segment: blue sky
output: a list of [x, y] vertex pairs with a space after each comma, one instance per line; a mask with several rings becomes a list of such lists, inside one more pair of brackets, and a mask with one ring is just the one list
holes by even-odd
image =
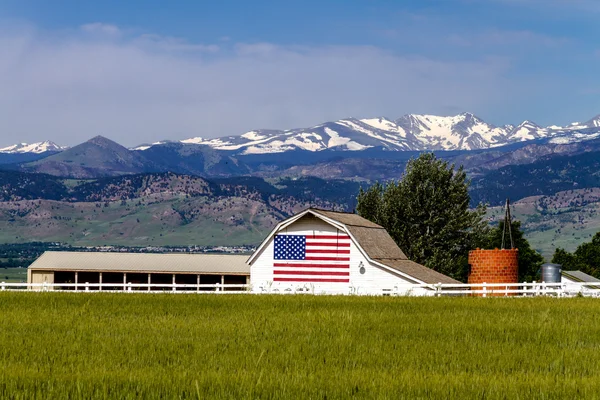
[[242, 133], [252, 129], [305, 127], [340, 118], [385, 116], [395, 119], [406, 113], [453, 114], [469, 111], [494, 124], [516, 124], [528, 118], [542, 125], [562, 124], [589, 119], [600, 113], [600, 0], [577, 0], [301, 1], [97, 1], [56, 1], [0, 0], [0, 137], [0, 145], [49, 139], [70, 146], [100, 133], [126, 145], [196, 136], [211, 137]]

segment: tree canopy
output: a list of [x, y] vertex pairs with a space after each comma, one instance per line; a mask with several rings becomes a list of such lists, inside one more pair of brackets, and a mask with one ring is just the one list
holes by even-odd
[[474, 210], [469, 209], [470, 197], [468, 192], [469, 182], [462, 166], [457, 169], [445, 161], [438, 159], [433, 153], [423, 153], [417, 158], [409, 161], [401, 180], [389, 182], [385, 185], [377, 183], [366, 190], [361, 189], [358, 198], [357, 210], [358, 214], [386, 228], [392, 237], [410, 259], [459, 280], [466, 280], [468, 270], [467, 265], [468, 251], [476, 247], [482, 247], [487, 241], [489, 228], [484, 220], [485, 207], [480, 205]]
[[561, 264], [563, 270], [579, 270], [600, 279], [600, 231], [594, 235], [591, 242], [583, 243], [576, 249], [574, 253], [570, 253], [560, 248], [556, 249], [552, 261], [554, 263]]

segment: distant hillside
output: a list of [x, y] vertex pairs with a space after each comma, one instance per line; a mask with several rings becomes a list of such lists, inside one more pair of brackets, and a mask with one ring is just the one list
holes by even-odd
[[471, 195], [473, 203], [482, 202], [494, 205], [502, 204], [507, 197], [515, 200], [538, 195], [551, 195], [561, 191], [586, 188], [600, 187], [600, 152], [596, 151], [576, 155], [545, 157], [531, 164], [506, 166], [477, 178], [472, 181]]
[[77, 178], [92, 178], [104, 176], [112, 176], [145, 172], [157, 171], [158, 167], [135, 152], [131, 152], [126, 148], [101, 136], [97, 136], [84, 143], [43, 159], [23, 165], [23, 169], [28, 172], [36, 172], [59, 176]]
[[[558, 247], [564, 248], [570, 251], [574, 251], [578, 245], [591, 239], [596, 232], [600, 231], [600, 188], [588, 188], [560, 192], [549, 196], [535, 196], [522, 199], [512, 204], [513, 217], [521, 222], [526, 236], [533, 248], [539, 251], [550, 261], [554, 251]], [[494, 207], [489, 209], [488, 215], [491, 221], [495, 223], [503, 217], [505, 210], [501, 207]]]
[[168, 173], [154, 174], [141, 174], [93, 180], [67, 180], [46, 175], [9, 172], [5, 174], [0, 173], [0, 187], [6, 195], [0, 203], [0, 243], [14, 243], [33, 241], [61, 242], [76, 245], [205, 245], [210, 246], [256, 244], [281, 220], [310, 206], [329, 209], [346, 210], [353, 206], [353, 199], [358, 191], [358, 183], [342, 181], [325, 181], [314, 177], [297, 180], [285, 179], [270, 183], [258, 178], [233, 178], [211, 181], [198, 177]]

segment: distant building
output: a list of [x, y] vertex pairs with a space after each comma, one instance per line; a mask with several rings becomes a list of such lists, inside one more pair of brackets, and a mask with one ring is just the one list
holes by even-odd
[[563, 283], [566, 291], [569, 292], [579, 292], [583, 290], [590, 289], [600, 289], [600, 286], [594, 285], [582, 285], [580, 284], [588, 282], [592, 283], [596, 283], [600, 282], [600, 279], [594, 277], [583, 272], [578, 270], [574, 271], [565, 271], [563, 270], [561, 274], [561, 283]]
[[428, 288], [412, 291], [416, 295], [430, 294], [434, 284], [441, 283], [458, 284], [460, 282], [408, 259], [384, 228], [355, 214], [309, 209], [279, 223], [249, 259], [251, 282], [253, 292], [261, 293], [280, 292], [307, 292], [321, 294], [356, 294], [377, 295], [407, 290], [407, 284], [429, 284]]
[[[52, 283], [56, 284], [73, 283], [93, 283], [114, 284], [114, 288], [120, 290], [128, 283], [143, 284], [187, 284], [191, 285], [206, 284], [246, 284], [249, 280], [250, 267], [245, 262], [248, 256], [240, 255], [212, 254], [160, 254], [138, 253], [84, 252], [59, 252], [47, 251], [28, 267], [28, 283]], [[159, 287], [152, 290], [164, 290]], [[90, 287], [91, 291], [99, 288]], [[145, 288], [136, 290], [148, 290]]]

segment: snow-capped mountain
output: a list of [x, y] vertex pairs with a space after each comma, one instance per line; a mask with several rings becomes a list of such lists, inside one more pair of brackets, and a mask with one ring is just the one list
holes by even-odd
[[0, 153], [7, 153], [11, 154], [22, 153], [33, 153], [37, 154], [47, 152], [56, 152], [64, 150], [65, 148], [58, 145], [53, 142], [49, 141], [44, 141], [36, 143], [29, 144], [25, 143], [21, 143], [9, 146], [4, 148], [0, 148]]
[[[232, 151], [241, 154], [254, 154], [279, 153], [294, 150], [320, 151], [325, 150], [356, 151], [377, 147], [393, 151], [454, 150], [465, 150], [486, 149], [526, 141], [545, 139], [559, 142], [580, 141], [594, 138], [600, 136], [600, 115], [585, 123], [574, 123], [566, 127], [552, 126], [544, 128], [530, 121], [525, 121], [517, 126], [511, 125], [497, 126], [487, 123], [471, 113], [464, 113], [454, 116], [440, 117], [442, 116], [408, 114], [394, 121], [385, 117], [362, 119], [350, 118], [326, 123], [309, 128], [285, 130], [255, 130], [236, 136], [208, 139], [197, 137], [181, 140], [182, 143], [207, 145], [218, 150]], [[138, 146], [135, 150], [145, 150], [154, 145], [165, 143], [164, 142]]]

